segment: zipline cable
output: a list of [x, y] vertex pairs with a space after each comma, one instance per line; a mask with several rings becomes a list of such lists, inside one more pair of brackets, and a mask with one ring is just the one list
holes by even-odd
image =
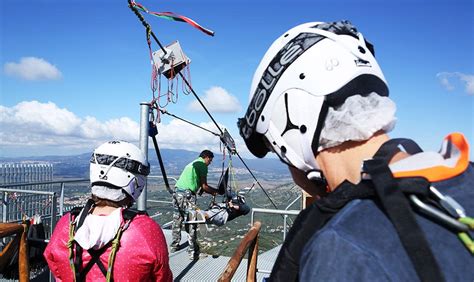
[[241, 161], [247, 169], [248, 171], [251, 175], [262, 190], [270, 201], [271, 203], [275, 208], [275, 209], [279, 209], [278, 208], [271, 198], [267, 192], [260, 183], [257, 179], [253, 173], [241, 157], [239, 153], [237, 151], [236, 154]]
[[[146, 29], [147, 35], [151, 35], [155, 41], [159, 46], [164, 53], [164, 54], [168, 54], [166, 50], [156, 36], [151, 28], [151, 27], [140, 13], [136, 7], [132, 2], [132, 0], [128, 0], [129, 7], [139, 19], [142, 24]], [[223, 137], [224, 133], [204, 104], [192, 87], [191, 85], [181, 72], [178, 73], [182, 80], [186, 85], [205, 111], [209, 117], [218, 129], [220, 133], [219, 137]], [[254, 179], [276, 209], [278, 208], [269, 195], [257, 179], [253, 173], [237, 151], [234, 152], [239, 158]], [[214, 134], [216, 133], [211, 133]]]
[[191, 92], [195, 97], [206, 112], [210, 118], [213, 122], [220, 132], [221, 135], [225, 134], [224, 133], [215, 120], [211, 114], [205, 106], [190, 84], [181, 72], [178, 73], [182, 79], [191, 91]]
[[220, 134], [216, 133], [201, 126], [189, 121], [177, 116], [173, 114], [168, 112], [167, 110], [159, 109], [158, 110], [163, 114], [165, 114], [173, 117], [177, 119], [192, 125], [208, 132], [218, 137], [220, 137]]

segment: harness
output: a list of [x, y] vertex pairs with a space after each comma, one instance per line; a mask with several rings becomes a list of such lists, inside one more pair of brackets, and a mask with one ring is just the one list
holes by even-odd
[[[404, 139], [393, 139], [382, 145], [382, 146], [372, 159], [364, 162], [362, 180], [356, 185], [345, 181], [334, 191], [327, 196], [318, 200], [300, 213], [281, 248], [270, 277], [270, 281], [298, 281], [299, 262], [303, 249], [314, 233], [323, 228], [326, 223], [349, 202], [355, 199], [372, 199], [380, 203], [380, 208], [384, 211], [396, 230], [401, 242], [409, 257], [421, 281], [443, 281], [444, 277], [424, 235], [416, 220], [415, 215], [410, 205], [411, 198], [422, 199], [428, 201], [433, 199], [433, 188], [429, 180], [423, 177], [413, 177], [395, 178], [392, 174], [388, 165], [392, 157], [399, 151], [398, 146], [402, 145], [409, 154], [415, 154], [422, 151], [413, 140]], [[463, 229], [442, 217], [432, 216], [438, 221], [449, 229], [455, 231], [468, 249], [472, 241], [465, 230], [469, 228], [474, 229], [470, 217], [457, 217], [452, 215], [447, 217], [458, 223], [462, 223]], [[415, 202], [414, 206], [420, 207]]]
[[[76, 207], [71, 210], [70, 215], [69, 238], [67, 245], [69, 252], [69, 258], [70, 266], [74, 274], [74, 281], [85, 281], [86, 275], [96, 263], [103, 274], [107, 281], [113, 281], [113, 267], [116, 255], [120, 245], [120, 240], [123, 233], [129, 226], [134, 217], [139, 214], [146, 214], [146, 212], [130, 209], [125, 209], [123, 212], [124, 223], [119, 228], [114, 238], [107, 244], [100, 249], [96, 250], [92, 249], [87, 250], [91, 257], [91, 259], [83, 269], [82, 264], [82, 258], [83, 248], [73, 239], [76, 232], [82, 225], [85, 219], [92, 207], [94, 203], [90, 198], [84, 207]], [[106, 268], [100, 259], [101, 255], [111, 246], [111, 251], [108, 258], [107, 268]], [[76, 224], [76, 218], [80, 215], [79, 217]]]

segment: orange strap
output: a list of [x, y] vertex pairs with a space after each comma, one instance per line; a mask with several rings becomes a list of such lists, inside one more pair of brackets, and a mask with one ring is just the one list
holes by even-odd
[[415, 177], [419, 176], [424, 177], [431, 182], [435, 182], [444, 180], [449, 179], [458, 175], [464, 172], [467, 168], [469, 164], [469, 146], [463, 134], [459, 133], [454, 133], [445, 137], [445, 142], [448, 142], [448, 147], [452, 145], [452, 150], [458, 150], [459, 156], [456, 163], [454, 167], [445, 166], [441, 165], [423, 169], [407, 171], [396, 172], [393, 174], [395, 178], [411, 177]]

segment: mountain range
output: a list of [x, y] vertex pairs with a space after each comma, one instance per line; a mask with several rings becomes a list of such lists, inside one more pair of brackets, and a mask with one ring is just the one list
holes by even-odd
[[[45, 162], [53, 164], [54, 172], [54, 178], [85, 178], [89, 177], [89, 169], [90, 153], [84, 153], [84, 154], [65, 156], [16, 157], [18, 158], [4, 157], [0, 157], [0, 163], [41, 163]], [[273, 158], [267, 158], [263, 159], [243, 159], [251, 171], [256, 175], [261, 177], [274, 179], [277, 178], [289, 178], [290, 174], [286, 166], [277, 159]], [[162, 158], [167, 175], [179, 175], [184, 166], [198, 157], [199, 152], [176, 149], [160, 149]], [[151, 165], [151, 175], [161, 175], [161, 171], [155, 150], [150, 149], [148, 157]], [[234, 155], [232, 157], [232, 165], [236, 174], [247, 175], [251, 177], [247, 169], [238, 157]], [[210, 172], [217, 172], [222, 170], [223, 158], [222, 154], [215, 154], [214, 160], [209, 168]], [[227, 167], [229, 163], [229, 157], [227, 154], [223, 164]]]

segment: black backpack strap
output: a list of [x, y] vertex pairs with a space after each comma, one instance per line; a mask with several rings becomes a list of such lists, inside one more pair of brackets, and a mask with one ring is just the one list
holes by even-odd
[[315, 232], [319, 230], [341, 209], [349, 202], [354, 199], [358, 199], [367, 198], [373, 196], [373, 191], [366, 183], [362, 183], [355, 185], [349, 182], [345, 181], [334, 191], [327, 196], [318, 200], [304, 210], [302, 210], [295, 220], [293, 225], [288, 234], [280, 250], [276, 261], [273, 267], [269, 281], [280, 281], [284, 282], [291, 281], [297, 281], [299, 273], [299, 261], [305, 246]]
[[288, 234], [280, 250], [271, 272], [270, 277], [268, 281], [283, 281], [281, 282], [297, 281], [299, 272], [299, 260], [305, 245], [316, 231], [320, 229], [335, 214], [323, 212], [314, 204], [302, 211], [300, 213], [295, 220], [293, 225]]
[[[382, 146], [372, 159], [364, 162], [364, 170], [370, 175], [377, 195], [388, 217], [394, 226], [403, 245], [421, 281], [444, 281], [444, 277], [424, 235], [416, 220], [408, 199], [403, 193], [398, 183], [393, 176], [388, 164], [390, 160], [399, 151], [398, 146], [401, 145], [400, 140], [395, 139], [387, 142]], [[411, 142], [403, 141], [409, 144]], [[424, 188], [428, 190], [429, 186]]]
[[78, 216], [84, 207], [85, 206], [78, 206], [80, 207], [75, 207], [70, 210], [70, 214], [74, 220], [77, 216]]
[[86, 203], [86, 205], [79, 211], [83, 211], [84, 212], [80, 213], [80, 219], [79, 217], [78, 222], [75, 226], [75, 230], [73, 231], [77, 231], [82, 225], [89, 212], [92, 207], [94, 203], [95, 202], [91, 199], [89, 199]]
[[123, 213], [122, 211], [124, 221], [129, 221], [133, 220], [134, 217], [140, 214], [148, 215], [146, 211], [142, 211], [135, 209], [129, 208], [124, 210], [123, 209]]

